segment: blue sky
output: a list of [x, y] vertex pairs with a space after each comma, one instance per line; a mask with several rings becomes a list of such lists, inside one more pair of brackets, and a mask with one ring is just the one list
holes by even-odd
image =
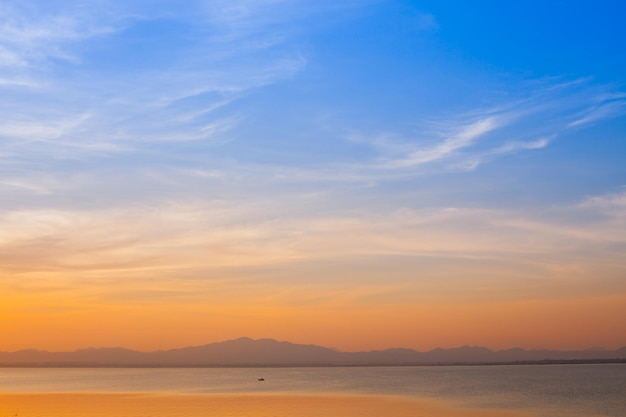
[[[622, 22], [626, 6], [617, 1], [531, 1], [523, 2], [362, 0], [326, 1], [282, 0], [132, 1], [8, 1], [0, 6], [0, 193], [0, 269], [5, 289], [27, 300], [52, 288], [60, 292], [54, 308], [78, 308], [73, 295], [104, 307], [118, 300], [162, 300], [199, 293], [237, 303], [334, 306], [385, 306], [395, 297], [410, 306], [415, 300], [468, 301], [625, 296], [626, 202], [626, 29]], [[286, 331], [276, 320], [266, 336], [301, 337]], [[599, 343], [616, 344], [612, 328]], [[112, 295], [106, 287], [121, 281], [128, 282]], [[493, 344], [524, 343], [524, 336]], [[397, 344], [418, 346], [398, 336]], [[572, 339], [569, 346], [586, 344]]]

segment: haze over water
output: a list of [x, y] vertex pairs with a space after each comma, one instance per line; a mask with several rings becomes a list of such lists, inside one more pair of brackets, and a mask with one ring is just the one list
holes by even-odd
[[[81, 395], [146, 394], [156, 395], [193, 394], [209, 395], [219, 399], [235, 393], [242, 400], [238, 404], [235, 400], [226, 407], [235, 415], [248, 397], [262, 402], [264, 398], [283, 399], [283, 403], [297, 409], [301, 397], [336, 398], [335, 404], [342, 404], [341, 399], [349, 402], [354, 412], [365, 411], [369, 400], [373, 402], [391, 396], [409, 399], [434, 401], [441, 406], [469, 409], [524, 411], [534, 416], [549, 417], [599, 416], [620, 417], [626, 414], [626, 400], [623, 395], [626, 389], [626, 364], [613, 365], [492, 366], [446, 367], [258, 368], [136, 369], [2, 369], [0, 373], [0, 392], [7, 394], [39, 394], [29, 399], [47, 394], [76, 396], [76, 402], [80, 402]], [[148, 408], [151, 402], [150, 397], [138, 397]], [[5, 404], [0, 411], [8, 416], [10, 411]], [[188, 397], [191, 405], [194, 397]]]

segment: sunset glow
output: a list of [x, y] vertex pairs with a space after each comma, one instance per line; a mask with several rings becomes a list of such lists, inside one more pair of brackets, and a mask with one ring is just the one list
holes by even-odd
[[533, 1], [513, 6], [489, 2], [248, 0], [138, 1], [40, 1], [0, 4], [0, 352], [32, 348], [62, 352], [87, 347], [120, 346], [143, 351], [198, 345], [246, 336], [321, 345], [349, 351], [405, 347], [420, 350], [475, 344], [491, 348], [616, 349], [626, 345], [626, 74], [624, 6], [603, 2], [575, 2], [570, 9]]

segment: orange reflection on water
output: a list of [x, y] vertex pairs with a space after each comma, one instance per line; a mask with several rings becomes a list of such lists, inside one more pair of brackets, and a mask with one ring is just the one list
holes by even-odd
[[5, 417], [15, 416], [22, 417], [148, 417], [258, 417], [266, 416], [279, 417], [417, 417], [533, 417], [530, 413], [519, 411], [456, 408], [443, 402], [431, 400], [384, 396], [345, 396], [323, 395], [261, 394], [230, 395], [143, 394], [0, 394], [0, 416]]

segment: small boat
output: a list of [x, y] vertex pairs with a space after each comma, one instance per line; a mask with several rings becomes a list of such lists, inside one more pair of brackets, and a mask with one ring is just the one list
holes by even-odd
[[257, 381], [261, 382], [266, 380], [263, 378], [259, 378], [258, 377]]

